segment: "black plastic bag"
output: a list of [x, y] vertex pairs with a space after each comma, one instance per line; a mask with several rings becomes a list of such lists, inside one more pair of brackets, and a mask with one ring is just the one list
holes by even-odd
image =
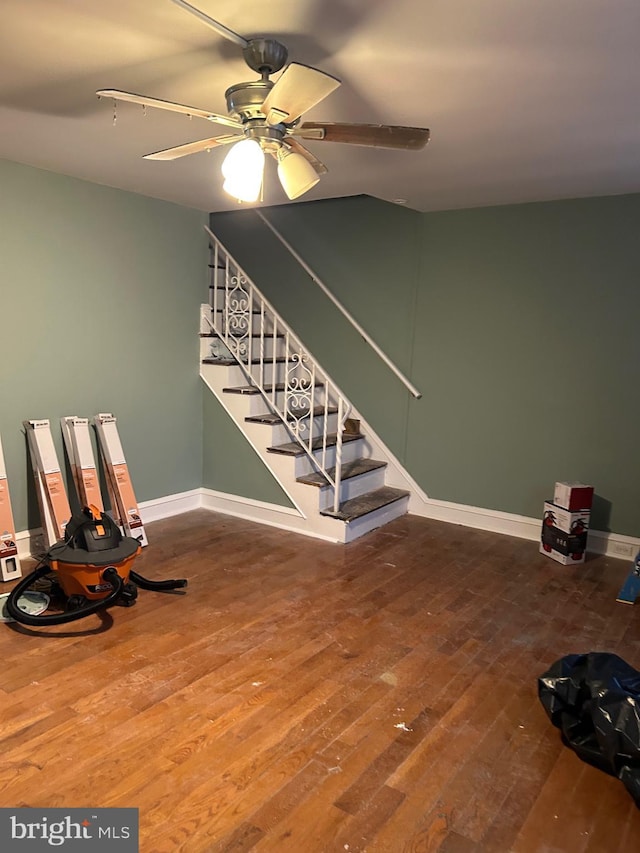
[[587, 654], [569, 655], [559, 660], [538, 679], [538, 695], [553, 724], [561, 730], [563, 741], [575, 751], [580, 758], [621, 780], [640, 809], [640, 673], [615, 654], [591, 652]]

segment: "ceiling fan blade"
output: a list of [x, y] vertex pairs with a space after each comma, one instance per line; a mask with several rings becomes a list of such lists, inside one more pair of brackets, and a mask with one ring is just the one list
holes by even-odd
[[198, 117], [230, 127], [238, 129], [242, 128], [241, 122], [231, 118], [188, 106], [135, 94], [112, 89], [104, 89], [96, 91], [97, 97], [108, 97], [112, 99], [175, 112], [190, 116]]
[[318, 175], [326, 174], [329, 171], [325, 164], [320, 161], [313, 153], [294, 138], [288, 137], [284, 144], [291, 148], [295, 152], [301, 155], [310, 163]]
[[284, 71], [269, 93], [262, 106], [262, 110], [270, 124], [295, 121], [298, 117], [324, 99], [341, 84], [340, 80], [317, 69], [297, 63], [290, 63]]
[[292, 134], [301, 138], [374, 147], [408, 150], [420, 150], [429, 142], [430, 133], [429, 129], [400, 126], [362, 124], [340, 123], [320, 123], [306, 122], [293, 130]]
[[243, 135], [231, 135], [229, 136], [214, 137], [193, 142], [144, 155], [144, 159], [157, 160], [172, 160], [219, 146], [232, 143], [243, 139]]
[[248, 45], [248, 41], [241, 36], [199, 10], [183, 0], [171, 0], [177, 5], [189, 12], [211, 27], [224, 37], [244, 48]]

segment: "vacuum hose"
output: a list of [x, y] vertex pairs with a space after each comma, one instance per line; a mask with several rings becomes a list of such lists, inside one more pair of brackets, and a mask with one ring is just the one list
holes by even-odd
[[156, 581], [150, 580], [140, 575], [131, 569], [130, 574], [130, 579], [138, 586], [144, 589], [159, 591], [167, 591], [186, 587], [188, 583], [187, 579], [177, 579]]
[[92, 614], [109, 607], [116, 603], [123, 590], [124, 582], [114, 567], [108, 567], [102, 574], [103, 580], [113, 586], [112, 592], [105, 598], [94, 602], [76, 610], [54, 614], [34, 616], [26, 613], [17, 606], [17, 602], [21, 595], [37, 580], [51, 572], [50, 567], [46, 565], [37, 569], [19, 582], [9, 595], [6, 602], [6, 609], [10, 616], [18, 622], [32, 626], [65, 624]]

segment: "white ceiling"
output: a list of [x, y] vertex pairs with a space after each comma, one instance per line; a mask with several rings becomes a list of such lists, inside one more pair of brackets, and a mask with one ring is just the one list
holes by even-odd
[[[367, 193], [388, 200], [405, 199], [409, 207], [425, 211], [546, 199], [640, 192], [640, 0], [261, 0], [190, 0], [194, 5], [246, 38], [271, 35], [287, 45], [290, 59], [314, 66], [341, 78], [343, 85], [304, 117], [309, 120], [399, 124], [430, 127], [432, 140], [422, 152], [401, 152], [319, 142], [307, 144], [330, 170], [303, 200]], [[258, 77], [244, 64], [241, 49], [168, 0], [0, 0], [0, 156], [16, 161], [213, 212], [238, 207], [222, 192], [220, 170], [224, 147], [169, 162], [144, 161], [145, 153], [214, 135], [218, 128], [203, 120], [120, 103], [113, 125], [113, 102], [95, 98], [97, 88], [117, 88], [225, 113], [224, 91], [229, 85]], [[265, 187], [265, 204], [286, 203], [270, 159]]]

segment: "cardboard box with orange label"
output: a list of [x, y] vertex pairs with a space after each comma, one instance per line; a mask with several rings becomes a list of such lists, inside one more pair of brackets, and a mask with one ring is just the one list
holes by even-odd
[[64, 441], [79, 501], [81, 508], [94, 506], [102, 512], [103, 504], [91, 439], [88, 419], [75, 416], [69, 416], [61, 419], [61, 424]]
[[111, 413], [103, 413], [95, 416], [94, 421], [105, 465], [117, 506], [117, 511], [126, 534], [138, 540], [142, 546], [146, 546], [148, 542], [134, 492], [117, 427], [117, 419]]
[[14, 523], [1, 441], [0, 442], [0, 575], [3, 581], [10, 581], [21, 577], [21, 569], [17, 548], [16, 533]]

